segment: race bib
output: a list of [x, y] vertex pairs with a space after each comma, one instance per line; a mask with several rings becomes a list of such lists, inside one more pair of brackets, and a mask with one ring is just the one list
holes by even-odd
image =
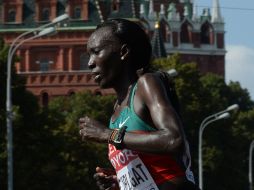
[[113, 145], [109, 145], [109, 158], [112, 164], [116, 171], [120, 189], [123, 190], [159, 190], [149, 172], [144, 164], [137, 154], [133, 151], [126, 149], [120, 150], [116, 150], [114, 146]]

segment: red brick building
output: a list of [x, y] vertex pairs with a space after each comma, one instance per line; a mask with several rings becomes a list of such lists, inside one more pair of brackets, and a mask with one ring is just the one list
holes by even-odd
[[56, 35], [48, 37], [44, 37], [25, 43], [18, 49], [17, 53], [21, 58], [20, 62], [16, 64], [17, 72], [27, 78], [26, 88], [40, 98], [41, 103], [46, 104], [49, 99], [56, 96], [70, 95], [79, 91], [89, 90], [97, 94], [103, 94], [112, 93], [112, 91], [100, 90], [91, 79], [87, 65], [86, 44], [88, 38], [98, 23], [102, 22], [108, 18], [120, 17], [130, 19], [140, 23], [152, 37], [155, 30], [155, 22], [160, 21], [160, 31], [164, 43], [166, 54], [169, 56], [174, 53], [178, 52], [183, 60], [187, 62], [193, 61], [197, 62], [199, 67], [202, 72], [212, 72], [224, 76], [225, 53], [224, 36], [224, 23], [220, 13], [220, 9], [218, 0], [210, 0], [214, 2], [212, 14], [208, 8], [204, 9], [202, 15], [198, 15], [192, 0], [97, 0], [0, 0], [0, 35], [4, 37], [5, 42], [10, 44], [17, 36], [24, 32], [42, 25], [48, 23], [56, 17], [65, 13], [70, 16], [70, 20], [58, 26]]

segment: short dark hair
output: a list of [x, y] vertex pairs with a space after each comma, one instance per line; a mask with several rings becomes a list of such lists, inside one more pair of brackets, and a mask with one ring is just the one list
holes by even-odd
[[102, 23], [97, 26], [96, 30], [103, 27], [109, 27], [112, 29], [113, 35], [117, 37], [120, 41], [121, 43], [125, 44], [129, 47], [130, 51], [130, 56], [132, 67], [133, 70], [136, 71], [141, 69], [146, 70], [148, 70], [150, 66], [151, 59], [152, 49], [148, 35], [146, 33], [137, 23], [124, 19], [116, 18], [118, 19], [111, 19], [106, 21]]

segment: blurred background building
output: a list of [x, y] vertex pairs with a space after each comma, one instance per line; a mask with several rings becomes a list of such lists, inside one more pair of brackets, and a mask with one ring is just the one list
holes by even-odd
[[89, 90], [93, 93], [102, 95], [112, 93], [112, 90], [102, 90], [93, 82], [87, 66], [88, 56], [86, 53], [86, 44], [90, 34], [95, 30], [96, 25], [109, 18], [125, 18], [139, 23], [146, 31], [151, 38], [153, 50], [153, 56], [156, 58], [169, 56], [175, 53], [179, 53], [183, 62], [196, 62], [200, 71], [204, 73], [209, 72], [215, 73], [224, 77], [225, 71], [225, 57], [224, 22], [220, 12], [219, 0], [213, 0], [213, 5], [212, 10], [205, 8], [199, 16], [197, 7], [192, 0], [0, 0], [0, 35], [4, 38], [5, 42], [9, 44], [19, 35], [24, 32], [49, 22], [59, 15], [66, 13], [70, 16], [70, 20], [58, 26], [58, 33], [53, 36], [40, 38], [24, 44], [16, 53], [21, 58], [16, 65], [17, 73], [27, 78], [26, 88], [39, 98], [41, 104], [46, 105], [52, 97], [61, 96], [67, 96], [83, 90]]

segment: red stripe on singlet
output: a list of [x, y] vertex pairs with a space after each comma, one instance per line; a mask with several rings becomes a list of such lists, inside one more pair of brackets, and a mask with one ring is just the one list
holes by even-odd
[[[144, 163], [151, 175], [156, 183], [156, 184], [160, 184], [165, 182], [176, 177], [183, 176], [185, 175], [185, 172], [183, 170], [170, 154], [157, 154], [145, 153], [137, 152], [140, 158]], [[132, 131], [130, 132], [142, 134], [148, 133], [150, 132], [142, 131]]]

